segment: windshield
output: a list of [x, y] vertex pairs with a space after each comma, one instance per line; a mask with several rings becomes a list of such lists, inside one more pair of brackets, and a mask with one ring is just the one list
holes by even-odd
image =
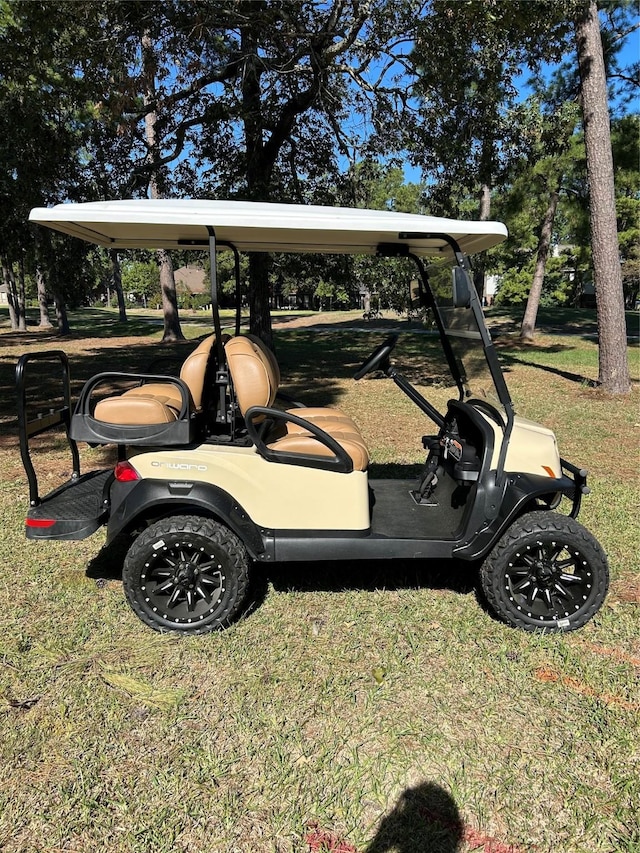
[[[453, 297], [452, 270], [450, 265], [444, 262], [431, 265], [428, 269], [429, 282], [441, 319], [445, 340], [457, 365], [462, 384], [463, 399], [477, 399], [484, 400], [499, 408], [509, 403], [508, 396], [486, 324], [478, 299], [472, 300], [471, 307], [455, 307]], [[494, 375], [498, 372], [499, 378]]]

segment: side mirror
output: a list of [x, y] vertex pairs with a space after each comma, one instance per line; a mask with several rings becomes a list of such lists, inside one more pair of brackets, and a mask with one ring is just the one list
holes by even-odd
[[462, 307], [469, 308], [471, 300], [471, 287], [473, 286], [466, 270], [457, 266], [452, 269], [453, 275], [453, 280], [452, 284], [453, 294], [453, 307]]

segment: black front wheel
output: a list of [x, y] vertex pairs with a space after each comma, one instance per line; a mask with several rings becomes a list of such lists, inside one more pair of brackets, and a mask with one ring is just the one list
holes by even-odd
[[158, 521], [141, 533], [129, 548], [123, 567], [123, 585], [128, 602], [140, 619], [155, 630], [200, 634], [227, 627], [240, 610], [247, 592], [249, 559], [243, 544], [233, 532], [214, 520], [191, 516], [179, 516]]
[[481, 585], [489, 606], [500, 619], [513, 626], [532, 631], [554, 632], [575, 630], [591, 619], [603, 604], [608, 587], [609, 575], [606, 555], [593, 535], [572, 518], [554, 512], [543, 511], [528, 513], [517, 520], [506, 532], [487, 558], [480, 570]]

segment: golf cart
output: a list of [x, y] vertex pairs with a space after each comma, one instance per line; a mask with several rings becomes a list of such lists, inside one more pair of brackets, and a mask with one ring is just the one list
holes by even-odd
[[[70, 399], [68, 362], [63, 352], [23, 354], [16, 367], [21, 450], [31, 495], [25, 530], [28, 539], [83, 539], [106, 524], [108, 543], [123, 534], [131, 539], [122, 570], [125, 594], [136, 615], [155, 630], [199, 634], [226, 626], [242, 611], [252, 562], [364, 560], [397, 558], [481, 561], [480, 581], [490, 609], [507, 624], [532, 631], [569, 631], [584, 625], [602, 605], [608, 585], [607, 559], [594, 537], [575, 520], [586, 488], [586, 472], [560, 458], [553, 431], [516, 416], [470, 273], [469, 254], [487, 249], [506, 238], [506, 227], [496, 222], [469, 222], [382, 211], [241, 202], [144, 199], [61, 205], [31, 211], [31, 221], [112, 249], [209, 249], [211, 261], [213, 330], [184, 361], [179, 375], [100, 373], [85, 383], [74, 408]], [[239, 312], [234, 335], [223, 334], [218, 307], [215, 255], [222, 250], [234, 252], [238, 282], [239, 253], [263, 251], [364, 254], [412, 259], [418, 275], [413, 296], [428, 308], [458, 393], [441, 412], [401, 374], [391, 359], [398, 335], [391, 335], [378, 345], [354, 374], [356, 380], [380, 370], [423, 412], [431, 433], [414, 439], [425, 447], [426, 462], [416, 480], [375, 479], [369, 475], [369, 448], [351, 415], [332, 407], [309, 407], [279, 400], [280, 371], [274, 355], [258, 338], [240, 331]], [[55, 427], [65, 428], [74, 464], [70, 481], [41, 498], [29, 448], [31, 437]], [[25, 402], [29, 367], [51, 357], [59, 360], [63, 399], [61, 407], [32, 417]], [[116, 467], [81, 474], [77, 443], [117, 446]], [[425, 260], [436, 258], [452, 267], [447, 287], [432, 288]], [[556, 512], [564, 498], [568, 514]]]

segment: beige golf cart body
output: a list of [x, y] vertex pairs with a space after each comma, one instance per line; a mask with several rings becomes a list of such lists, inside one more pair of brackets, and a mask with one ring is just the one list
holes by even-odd
[[[401, 245], [418, 257], [440, 257], [451, 253], [450, 244], [435, 235], [450, 235], [466, 255], [487, 249], [506, 238], [506, 228], [501, 223], [458, 221], [384, 211], [223, 201], [146, 200], [101, 202], [32, 210], [30, 220], [111, 249], [208, 247], [212, 228], [218, 247], [230, 242], [239, 252], [256, 251], [307, 253], [377, 254], [380, 246]], [[241, 505], [258, 526], [278, 530], [367, 530], [370, 522], [367, 470], [356, 470], [346, 473], [289, 465], [275, 465], [260, 456], [255, 447], [234, 447], [202, 443], [183, 448], [128, 449], [128, 458], [142, 478], [170, 477], [175, 480], [215, 483]], [[561, 475], [560, 457], [552, 430], [515, 416], [504, 466], [505, 472], [529, 473], [553, 478]], [[500, 452], [500, 425], [481, 412], [496, 436], [490, 471], [497, 471]]]
[[[572, 524], [586, 489], [586, 472], [561, 459], [553, 431], [516, 415], [470, 273], [468, 255], [489, 249], [507, 238], [506, 226], [496, 222], [471, 222], [385, 211], [244, 202], [142, 199], [61, 205], [31, 211], [30, 221], [112, 250], [141, 249], [209, 250], [211, 262], [212, 332], [185, 362], [179, 376], [100, 374], [86, 383], [74, 408], [70, 402], [66, 356], [59, 354], [66, 374], [66, 405], [56, 414], [30, 420], [23, 404], [27, 363], [40, 355], [24, 355], [17, 366], [21, 451], [31, 490], [26, 532], [30, 539], [78, 539], [106, 524], [108, 543], [120, 535], [138, 537], [146, 549], [143, 530], [183, 529], [171, 519], [203, 519], [231, 533], [233, 561], [241, 550], [258, 562], [412, 558], [486, 559], [520, 518], [547, 514], [568, 497]], [[389, 361], [398, 336], [393, 334], [366, 359], [354, 378], [380, 370], [437, 426], [437, 434], [418, 437], [428, 454], [418, 481], [372, 479], [368, 447], [351, 415], [332, 406], [313, 408], [278, 404], [279, 369], [274, 356], [259, 339], [241, 331], [238, 313], [235, 335], [223, 334], [218, 305], [216, 257], [224, 249], [234, 252], [238, 282], [240, 252], [359, 254], [412, 259], [419, 271], [418, 299], [429, 311], [459, 395], [441, 413]], [[219, 620], [208, 592], [193, 593], [199, 572], [196, 561], [179, 558], [180, 572], [165, 566], [152, 591], [145, 567], [155, 560], [154, 551], [140, 569], [125, 569], [125, 591], [138, 615], [158, 630], [212, 630], [236, 611], [227, 606]], [[519, 574], [536, 571], [540, 581], [508, 582], [506, 610], [525, 611], [522, 626], [565, 630], [575, 612], [582, 622], [592, 615], [591, 576], [579, 576], [578, 549], [568, 561], [575, 565], [576, 593], [563, 589], [574, 581], [552, 542], [548, 556], [526, 564]], [[29, 453], [29, 437], [57, 424], [64, 424], [74, 456], [74, 474], [67, 485], [41, 498]], [[80, 475], [77, 442], [118, 445], [119, 462], [115, 469]], [[451, 285], [437, 293], [431, 288], [425, 260], [453, 266]], [[115, 396], [109, 383], [129, 377], [139, 385]], [[153, 548], [171, 548], [160, 535]], [[134, 543], [130, 565], [141, 563]], [[520, 590], [535, 587], [531, 601]], [[544, 586], [546, 601], [541, 603], [537, 586]], [[227, 593], [219, 577], [217, 594]], [[168, 606], [162, 598], [171, 587]]]

